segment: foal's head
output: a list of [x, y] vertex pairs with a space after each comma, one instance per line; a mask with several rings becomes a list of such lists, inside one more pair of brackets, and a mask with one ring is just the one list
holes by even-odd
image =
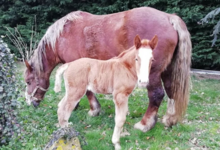
[[143, 39], [142, 42], [139, 36], [137, 34], [134, 41], [136, 50], [138, 50], [138, 52], [136, 56], [136, 64], [138, 80], [138, 86], [141, 87], [146, 87], [149, 81], [149, 76], [151, 68], [152, 63], [154, 59], [153, 56], [153, 50], [157, 45], [158, 41], [158, 37], [156, 35], [150, 40]]

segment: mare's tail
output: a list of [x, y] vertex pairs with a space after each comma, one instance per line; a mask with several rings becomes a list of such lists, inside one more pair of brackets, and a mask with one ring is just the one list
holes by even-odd
[[171, 87], [173, 95], [172, 96], [175, 102], [175, 112], [174, 117], [178, 120], [176, 121], [181, 121], [186, 111], [188, 103], [189, 97], [190, 88], [191, 80], [190, 75], [191, 57], [191, 53], [192, 47], [190, 35], [185, 24], [180, 17], [179, 17], [175, 15], [171, 15], [170, 17], [170, 21], [176, 31], [177, 31], [178, 35], [178, 44], [173, 57], [171, 64], [173, 72], [172, 75], [172, 82], [171, 80], [172, 85]]
[[55, 77], [55, 83], [54, 90], [56, 93], [60, 91], [61, 91], [61, 86], [62, 78], [61, 77], [64, 71], [68, 68], [68, 64], [65, 64], [61, 66], [57, 69]]

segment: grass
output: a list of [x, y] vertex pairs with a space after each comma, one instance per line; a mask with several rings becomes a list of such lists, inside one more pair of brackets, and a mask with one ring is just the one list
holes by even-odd
[[[162, 103], [158, 113], [159, 118], [157, 123], [153, 129], [145, 133], [142, 132], [133, 128], [134, 124], [142, 119], [149, 103], [145, 89], [136, 89], [129, 98], [129, 111], [123, 132], [131, 134], [121, 138], [121, 145], [123, 150], [144, 150], [148, 149], [152, 150], [163, 149], [173, 149], [177, 148], [181, 150], [190, 149], [218, 149], [220, 146], [220, 116], [220, 95], [219, 80], [202, 80], [192, 77], [192, 87], [187, 113], [183, 123], [175, 125], [171, 128], [167, 128], [161, 123], [161, 119], [166, 111], [166, 97]], [[8, 146], [1, 147], [2, 150], [10, 149], [29, 150], [41, 150], [49, 141], [52, 133], [57, 130], [56, 126], [57, 120], [57, 105], [58, 103], [64, 95], [64, 85], [61, 93], [57, 94], [53, 91], [54, 81], [54, 73], [53, 71], [50, 81], [50, 88], [39, 108], [36, 109], [31, 106], [27, 106], [23, 98], [19, 99], [20, 104], [18, 118], [21, 123], [23, 130], [21, 134], [16, 136], [9, 144]], [[89, 104], [85, 96], [83, 97], [80, 103], [80, 107], [75, 111], [73, 111], [69, 121], [73, 123], [73, 127], [86, 139], [88, 145], [83, 146], [83, 150], [113, 150], [114, 148], [111, 142], [111, 138], [113, 133], [114, 123], [114, 106], [111, 96], [107, 96], [100, 94], [96, 94], [102, 107], [101, 114], [96, 117], [91, 117], [87, 114], [89, 110]], [[23, 71], [20, 71], [17, 77], [19, 80], [23, 80]], [[23, 65], [19, 64], [17, 69], [23, 70]]]

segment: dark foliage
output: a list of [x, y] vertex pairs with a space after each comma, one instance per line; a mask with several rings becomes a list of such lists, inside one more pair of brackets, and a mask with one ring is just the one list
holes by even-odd
[[[142, 6], [149, 6], [170, 13], [175, 13], [181, 17], [185, 21], [190, 32], [192, 37], [193, 48], [192, 63], [192, 68], [215, 69], [220, 70], [220, 51], [219, 49], [220, 43], [218, 38], [214, 45], [212, 48], [212, 38], [213, 28], [217, 23], [218, 19], [212, 21], [208, 24], [197, 24], [203, 18], [210, 12], [215, 9], [220, 7], [220, 1], [218, 0], [206, 1], [208, 0], [193, 0], [195, 1], [188, 0], [184, 1], [178, 0], [152, 0], [148, 1], [136, 0], [115, 0], [117, 1], [109, 0], [49, 0], [44, 1], [40, 0], [2, 0], [0, 3], [0, 28], [8, 27], [11, 29], [17, 27], [26, 43], [30, 43], [30, 37], [32, 32], [32, 28], [39, 33], [38, 40], [42, 37], [48, 27], [56, 20], [60, 18], [68, 13], [72, 11], [81, 10], [93, 13], [94, 14], [107, 14], [126, 10]], [[13, 53], [20, 57], [18, 51], [11, 43], [8, 38], [6, 42], [7, 42]], [[0, 30], [0, 35], [4, 35], [8, 34], [7, 30], [2, 29], [4, 30]], [[36, 17], [36, 23], [34, 22]]]

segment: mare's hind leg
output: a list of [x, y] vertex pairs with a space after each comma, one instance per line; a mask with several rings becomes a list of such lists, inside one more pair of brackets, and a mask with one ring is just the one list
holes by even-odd
[[172, 85], [172, 78], [171, 73], [172, 75], [172, 69], [170, 65], [166, 70], [166, 71], [163, 72], [161, 78], [162, 76], [162, 80], [164, 84], [164, 87], [168, 97], [167, 105], [167, 109], [166, 116], [165, 114], [162, 121], [165, 125], [166, 126], [171, 126], [176, 124], [178, 120], [177, 116], [175, 114], [175, 101], [172, 96], [173, 94], [171, 87]]
[[115, 111], [115, 125], [113, 134], [112, 139], [112, 143], [114, 144], [115, 148], [115, 150], [117, 150], [121, 149], [120, 144], [120, 134], [123, 128], [124, 122], [125, 124], [126, 116], [126, 115], [128, 111], [128, 96], [125, 96], [128, 94], [117, 93], [115, 94], [114, 95]]
[[78, 103], [81, 97], [85, 94], [85, 90], [75, 89], [68, 89], [68, 91], [72, 91], [68, 93], [67, 92], [65, 96], [60, 103], [59, 103], [57, 112], [58, 114], [58, 118], [59, 124], [61, 127], [65, 127], [68, 126], [68, 121], [71, 114], [71, 113]]
[[135, 124], [134, 128], [138, 129], [144, 132], [145, 132], [153, 128], [155, 125], [157, 121], [157, 113], [160, 105], [162, 101], [164, 96], [164, 92], [161, 81], [160, 73], [151, 73], [149, 77], [149, 84], [147, 87], [148, 91], [149, 103], [147, 110], [141, 121]]
[[95, 116], [99, 115], [101, 108], [101, 106], [99, 102], [95, 96], [94, 93], [88, 90], [87, 89], [86, 95], [89, 101], [90, 105], [90, 111], [87, 113], [91, 116]]

